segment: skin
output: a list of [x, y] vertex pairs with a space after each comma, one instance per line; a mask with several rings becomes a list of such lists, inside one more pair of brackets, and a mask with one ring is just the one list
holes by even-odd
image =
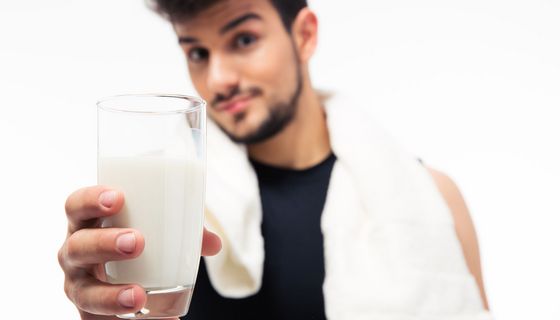
[[456, 233], [461, 244], [464, 256], [469, 270], [476, 280], [485, 309], [489, 309], [488, 301], [486, 295], [483, 281], [479, 249], [476, 231], [467, 206], [463, 197], [458, 187], [452, 179], [441, 171], [429, 167], [427, 168], [450, 209], [454, 219]]
[[[285, 168], [300, 169], [311, 167], [325, 159], [331, 152], [326, 120], [319, 95], [313, 90], [308, 65], [317, 45], [318, 22], [314, 13], [308, 9], [301, 10], [288, 33], [276, 11], [267, 0], [226, 0], [202, 12], [192, 19], [173, 23], [174, 29], [180, 42], [188, 62], [188, 68], [193, 83], [200, 96], [210, 102], [209, 115], [227, 134], [241, 140], [255, 133], [276, 107], [285, 107], [296, 94], [298, 74], [301, 79], [301, 93], [296, 97], [294, 117], [281, 131], [266, 140], [248, 144], [247, 149], [250, 157], [260, 162]], [[103, 264], [108, 261], [130, 259], [140, 255], [144, 247], [144, 240], [140, 231], [129, 229], [99, 229], [100, 219], [118, 213], [125, 201], [122, 193], [107, 186], [93, 186], [77, 190], [68, 197], [65, 208], [68, 220], [67, 237], [58, 254], [59, 263], [65, 274], [65, 292], [78, 309], [83, 320], [117, 319], [114, 314], [135, 312], [142, 308], [146, 300], [144, 290], [138, 285], [112, 285], [105, 283]], [[435, 169], [427, 168], [452, 212], [457, 232], [469, 269], [477, 281], [485, 307], [488, 308], [482, 278], [477, 238], [469, 212], [458, 188], [450, 178]], [[204, 230], [202, 255], [214, 255], [221, 250], [219, 236]], [[241, 99], [241, 111], [234, 113], [225, 111], [222, 107]], [[256, 15], [230, 28], [223, 28], [229, 23], [249, 14]], [[125, 241], [123, 235], [133, 235], [133, 241]]]
[[[261, 88], [262, 94], [249, 100], [243, 120], [237, 122], [235, 115], [222, 111], [212, 103], [208, 111], [211, 118], [232, 136], [241, 137], [247, 136], [254, 132], [265, 119], [274, 105], [281, 101], [288, 101], [295, 90], [298, 65], [303, 84], [300, 97], [297, 103], [295, 117], [280, 133], [265, 141], [248, 145], [249, 156], [257, 161], [277, 166], [300, 169], [312, 166], [327, 157], [331, 151], [326, 123], [320, 99], [312, 87], [308, 69], [308, 63], [315, 50], [317, 42], [317, 17], [308, 9], [302, 10], [294, 21], [291, 35], [286, 31], [275, 8], [266, 0], [255, 1], [244, 0], [240, 1], [224, 1], [186, 22], [175, 23], [174, 28], [179, 39], [196, 39], [196, 42], [183, 42], [181, 46], [187, 58], [190, 77], [197, 91], [204, 99], [211, 102], [215, 101], [217, 96], [227, 96], [232, 89], [239, 87], [242, 92], [252, 87]], [[257, 14], [261, 19], [250, 19], [225, 33], [219, 32], [228, 23], [249, 13]], [[241, 46], [237, 44], [246, 36], [255, 38], [250, 44]], [[201, 50], [208, 52], [209, 56], [205, 59], [197, 59]]]
[[[104, 262], [135, 258], [142, 253], [144, 246], [144, 240], [142, 234], [136, 230], [111, 228], [101, 229], [97, 228], [100, 224], [100, 218], [106, 217], [117, 214], [123, 206], [125, 200], [122, 193], [105, 186], [93, 186], [77, 190], [68, 197], [65, 206], [68, 222], [67, 238], [58, 253], [59, 262], [65, 274], [64, 289], [68, 297], [77, 307], [83, 320], [96, 320], [119, 319], [110, 315], [134, 312], [140, 310], [146, 301], [146, 295], [143, 289], [137, 285], [112, 285], [104, 282], [106, 279], [103, 266]], [[203, 236], [202, 255], [213, 255], [219, 252], [221, 248], [221, 242], [217, 235], [205, 230]], [[136, 241], [129, 243], [124, 242], [118, 236], [133, 234]], [[119, 294], [127, 301], [128, 306], [124, 306], [119, 301]]]

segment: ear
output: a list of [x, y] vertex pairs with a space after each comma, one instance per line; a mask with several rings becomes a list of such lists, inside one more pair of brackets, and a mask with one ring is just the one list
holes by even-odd
[[317, 17], [308, 7], [301, 9], [292, 25], [292, 36], [295, 42], [299, 58], [302, 63], [307, 63], [314, 53], [317, 46], [318, 32], [318, 21]]

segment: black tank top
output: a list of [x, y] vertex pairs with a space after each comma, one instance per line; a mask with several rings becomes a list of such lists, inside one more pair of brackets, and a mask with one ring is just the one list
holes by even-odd
[[262, 232], [264, 240], [265, 254], [262, 287], [256, 295], [241, 299], [229, 299], [221, 296], [211, 287], [204, 262], [201, 263], [189, 312], [182, 320], [261, 319], [325, 319], [324, 303], [322, 288], [324, 277], [323, 239], [320, 227], [320, 221], [325, 201], [331, 173], [336, 158], [332, 153], [328, 158], [312, 168], [301, 170], [296, 170], [274, 167], [251, 161], [258, 178], [263, 213]]

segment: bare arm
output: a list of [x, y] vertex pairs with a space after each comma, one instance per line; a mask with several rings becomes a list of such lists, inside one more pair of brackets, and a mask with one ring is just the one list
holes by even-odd
[[478, 242], [475, 228], [468, 209], [459, 189], [452, 179], [445, 174], [432, 168], [427, 167], [428, 170], [436, 183], [439, 190], [445, 199], [452, 213], [454, 219], [456, 232], [460, 241], [462, 248], [469, 270], [475, 278], [479, 288], [481, 297], [485, 308], [489, 309], [483, 282]]

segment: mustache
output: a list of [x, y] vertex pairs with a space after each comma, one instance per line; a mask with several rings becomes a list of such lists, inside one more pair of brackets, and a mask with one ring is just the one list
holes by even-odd
[[212, 101], [211, 104], [212, 107], [215, 108], [222, 102], [231, 100], [237, 96], [241, 95], [245, 95], [253, 97], [262, 94], [262, 90], [259, 88], [255, 87], [251, 87], [245, 90], [241, 90], [241, 88], [239, 87], [235, 87], [227, 94], [218, 93]]

